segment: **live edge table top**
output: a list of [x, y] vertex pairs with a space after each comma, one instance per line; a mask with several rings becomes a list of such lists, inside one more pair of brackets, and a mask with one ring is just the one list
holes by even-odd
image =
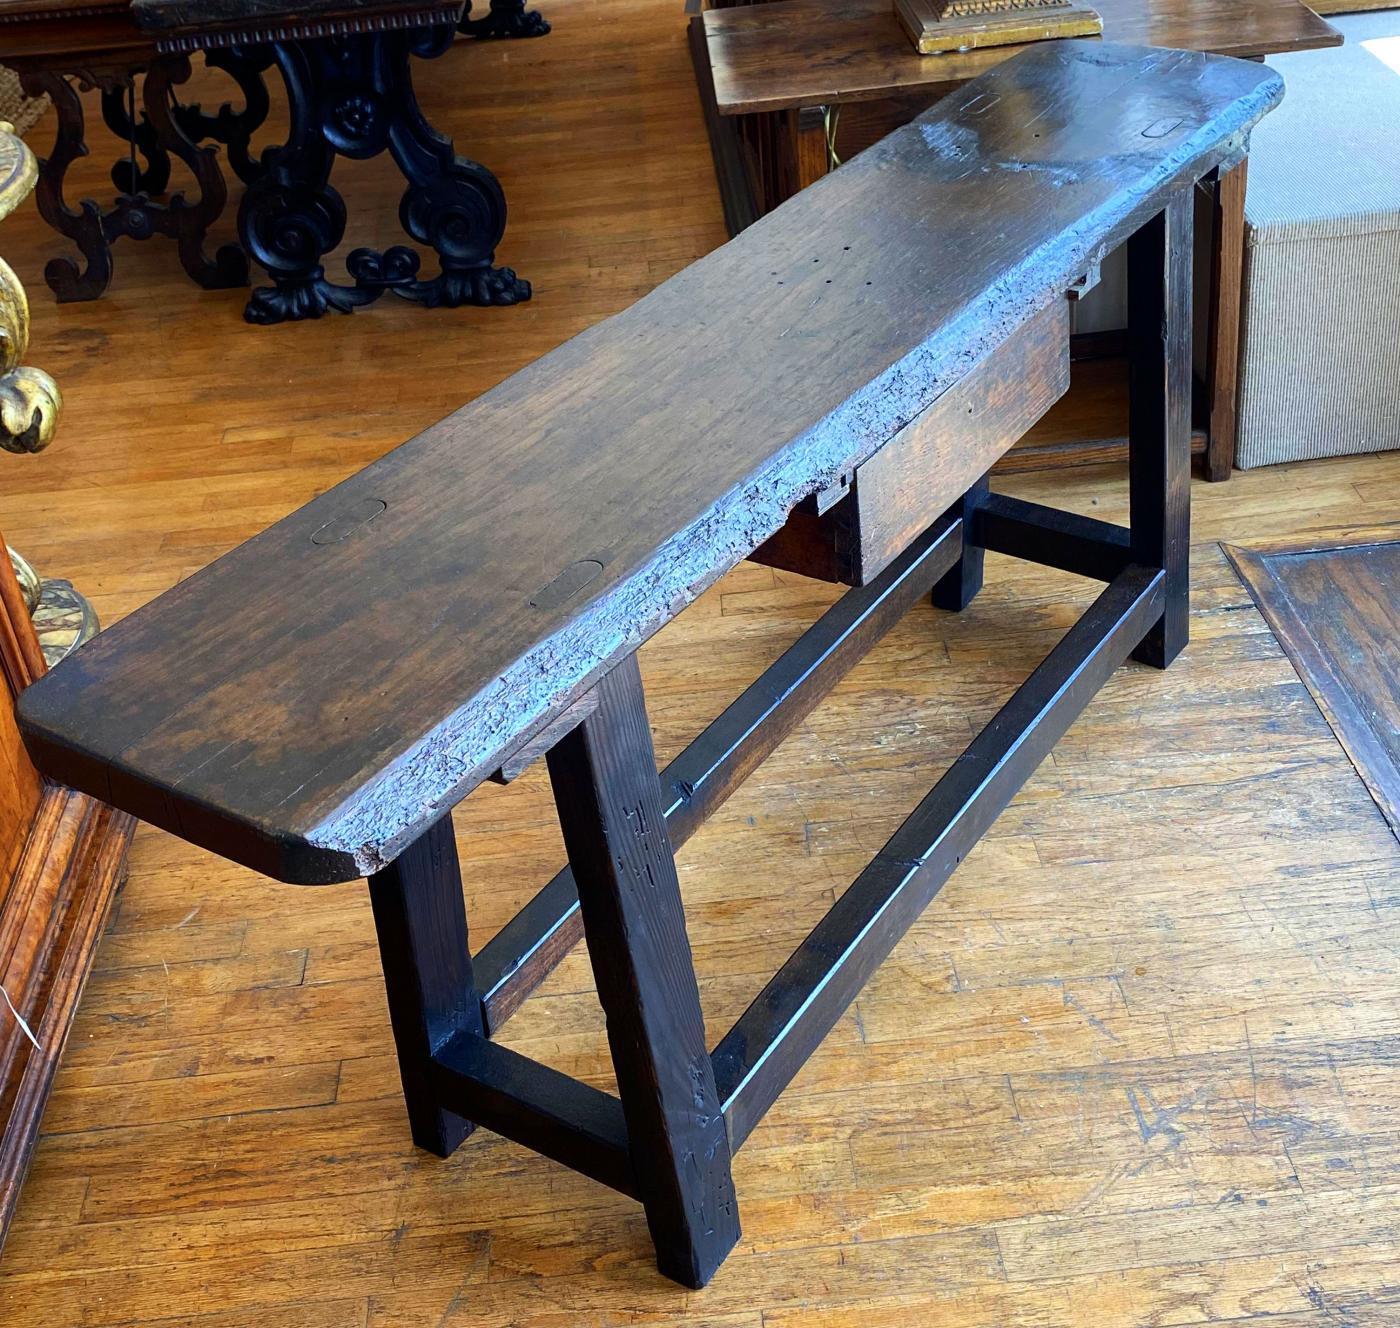
[[[663, 624], [781, 527], [794, 505], [865, 461], [1180, 190], [1214, 169], [1283, 93], [1277, 73], [1241, 61], [1099, 43], [1046, 43], [996, 68], [613, 317], [589, 329], [96, 637], [20, 696], [24, 735], [44, 772], [271, 876], [314, 884], [378, 871]], [[930, 521], [960, 494], [928, 492]]]
[[[736, 115], [836, 104], [947, 89], [985, 73], [1025, 47], [984, 48], [963, 54], [919, 55], [898, 22], [891, 0], [774, 0], [770, 3], [710, 10], [702, 15], [718, 113]], [[1342, 44], [1342, 35], [1299, 0], [1092, 0], [1104, 21], [1104, 40], [1249, 58]]]

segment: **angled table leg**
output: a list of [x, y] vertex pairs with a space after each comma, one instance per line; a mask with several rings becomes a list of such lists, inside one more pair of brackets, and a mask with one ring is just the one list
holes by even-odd
[[598, 683], [599, 707], [550, 752], [548, 762], [565, 842], [577, 884], [589, 954], [604, 1011], [637, 1182], [662, 1273], [690, 1287], [704, 1286], [738, 1238], [739, 1222], [730, 1168], [730, 1149], [714, 1081], [638, 668], [633, 655]]
[[458, 1032], [484, 1034], [479, 996], [474, 989], [458, 856], [450, 814], [440, 820], [385, 869], [368, 879], [399, 1066], [413, 1139], [419, 1147], [447, 1158], [474, 1128], [472, 1123], [440, 1107], [430, 1081], [431, 1057]]
[[1188, 190], [1177, 192], [1165, 210], [1148, 221], [1128, 242], [1129, 430], [1130, 544], [1134, 561], [1167, 571], [1165, 612], [1132, 656], [1139, 661], [1164, 669], [1188, 643], [1190, 505], [1190, 421], [1192, 357], [1192, 271], [1193, 197]]

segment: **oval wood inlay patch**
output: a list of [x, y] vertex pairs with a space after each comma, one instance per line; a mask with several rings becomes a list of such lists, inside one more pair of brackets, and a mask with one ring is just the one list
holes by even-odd
[[311, 536], [311, 543], [319, 545], [327, 545], [342, 541], [356, 530], [366, 525], [385, 510], [387, 505], [384, 501], [376, 499], [364, 499], [324, 524]]
[[603, 563], [596, 559], [583, 559], [568, 566], [553, 579], [534, 593], [529, 600], [531, 607], [542, 609], [554, 608], [568, 601], [594, 579], [603, 569]]
[[1175, 119], [1165, 118], [1154, 122], [1142, 131], [1142, 136], [1152, 139], [1160, 139], [1166, 137], [1183, 124], [1183, 119]]

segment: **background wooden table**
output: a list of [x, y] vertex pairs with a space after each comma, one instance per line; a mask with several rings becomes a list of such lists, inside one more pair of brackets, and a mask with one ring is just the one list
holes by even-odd
[[[938, 56], [920, 56], [899, 24], [890, 0], [852, 0], [835, 7], [824, 0], [777, 0], [773, 3], [709, 10], [691, 21], [691, 46], [728, 226], [735, 233], [826, 173], [833, 159], [850, 155], [1019, 48], [1002, 47]], [[1340, 44], [1341, 35], [1298, 0], [1098, 0], [1106, 39], [1249, 58]], [[1214, 234], [1206, 327], [1208, 350], [1193, 442], [1208, 479], [1227, 479], [1233, 464], [1246, 174], [1244, 167], [1220, 174], [1211, 202]], [[1067, 437], [1040, 451], [1018, 449], [1017, 464], [1080, 462], [1121, 454], [1121, 446]], [[1119, 350], [1115, 341], [1099, 338], [1081, 348], [1081, 358]]]

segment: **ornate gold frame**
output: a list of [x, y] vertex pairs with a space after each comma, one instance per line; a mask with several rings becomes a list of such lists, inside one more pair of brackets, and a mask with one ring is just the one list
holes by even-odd
[[1076, 37], [1102, 34], [1103, 24], [1099, 13], [1072, 0], [895, 0], [896, 15], [921, 54], [938, 54], [990, 46], [1025, 43], [1043, 39]]

